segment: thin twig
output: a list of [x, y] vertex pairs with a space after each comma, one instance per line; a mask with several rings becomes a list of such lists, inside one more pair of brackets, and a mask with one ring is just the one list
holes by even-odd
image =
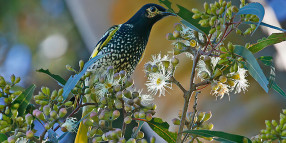
[[[195, 98], [195, 99], [193, 107], [194, 111], [193, 110], [192, 118], [190, 126], [190, 130], [194, 129], [193, 128], [194, 120], [197, 113], [197, 108], [198, 94], [202, 92], [199, 91], [197, 93], [196, 91]], [[188, 138], [189, 134], [187, 133], [182, 141], [183, 142]]]
[[[125, 117], [126, 119], [127, 114], [124, 108], [123, 109], [123, 119], [122, 132], [122, 137], [124, 137], [125, 136], [126, 124], [124, 121]], [[124, 107], [124, 102], [122, 99], [122, 107]]]
[[170, 78], [170, 82], [172, 82], [180, 88], [183, 92], [184, 93], [188, 92], [187, 91], [181, 84], [179, 81], [177, 81], [173, 76]]

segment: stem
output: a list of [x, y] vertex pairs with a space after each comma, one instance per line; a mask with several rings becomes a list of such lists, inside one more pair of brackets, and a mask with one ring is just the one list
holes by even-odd
[[[194, 120], [195, 116], [197, 113], [197, 106], [198, 94], [202, 92], [199, 91], [197, 93], [196, 91], [195, 98], [195, 99], [193, 107], [194, 111], [192, 115], [192, 118], [190, 126], [190, 130], [194, 129], [193, 128]], [[188, 138], [189, 134], [190, 133], [187, 133], [182, 141], [183, 142]]]
[[[127, 114], [124, 108], [123, 109], [123, 119], [122, 132], [122, 137], [124, 137], [125, 136], [126, 124], [124, 121], [125, 118]], [[124, 107], [124, 102], [122, 99], [122, 107]]]
[[181, 84], [179, 81], [177, 81], [173, 76], [170, 78], [170, 82], [172, 82], [180, 88], [183, 92], [184, 93], [188, 92], [187, 91]]
[[[190, 83], [190, 91], [184, 92], [184, 99], [185, 97], [184, 107], [182, 113], [181, 121], [179, 129], [177, 138], [176, 143], [180, 143], [181, 141], [182, 132], [185, 124], [187, 110], [189, 105], [189, 101], [191, 98], [191, 94], [192, 96], [193, 91], [195, 91], [194, 81], [195, 73], [195, 69], [199, 60], [200, 56], [201, 55], [199, 51], [198, 51], [194, 59], [193, 64], [191, 76]], [[207, 45], [206, 46], [207, 48]]]

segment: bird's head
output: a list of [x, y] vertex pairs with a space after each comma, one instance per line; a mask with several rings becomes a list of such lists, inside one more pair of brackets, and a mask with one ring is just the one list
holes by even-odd
[[139, 10], [137, 12], [133, 17], [126, 22], [126, 23], [133, 24], [137, 24], [143, 26], [151, 26], [161, 19], [167, 16], [175, 16], [175, 14], [167, 11], [168, 10], [161, 6], [156, 4], [150, 3], [145, 5]]

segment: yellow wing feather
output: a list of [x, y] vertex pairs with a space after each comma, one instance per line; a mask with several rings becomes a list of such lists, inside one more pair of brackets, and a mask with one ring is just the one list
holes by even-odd
[[[115, 33], [119, 28], [121, 26], [115, 26], [111, 27], [98, 43], [95, 48], [91, 56], [91, 58], [95, 57], [103, 47], [107, 45], [107, 43], [111, 40]], [[88, 143], [87, 131], [88, 133], [89, 128], [86, 126], [81, 122], [79, 128], [77, 132], [76, 138], [74, 143]], [[82, 116], [83, 117], [89, 112], [86, 112], [86, 108], [84, 106]], [[91, 102], [89, 97], [88, 99], [87, 97], [87, 102]]]

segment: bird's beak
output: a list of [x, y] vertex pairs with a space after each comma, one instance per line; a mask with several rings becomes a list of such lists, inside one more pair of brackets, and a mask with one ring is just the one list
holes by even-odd
[[169, 12], [161, 12], [160, 14], [163, 16], [178, 16], [176, 14]]

